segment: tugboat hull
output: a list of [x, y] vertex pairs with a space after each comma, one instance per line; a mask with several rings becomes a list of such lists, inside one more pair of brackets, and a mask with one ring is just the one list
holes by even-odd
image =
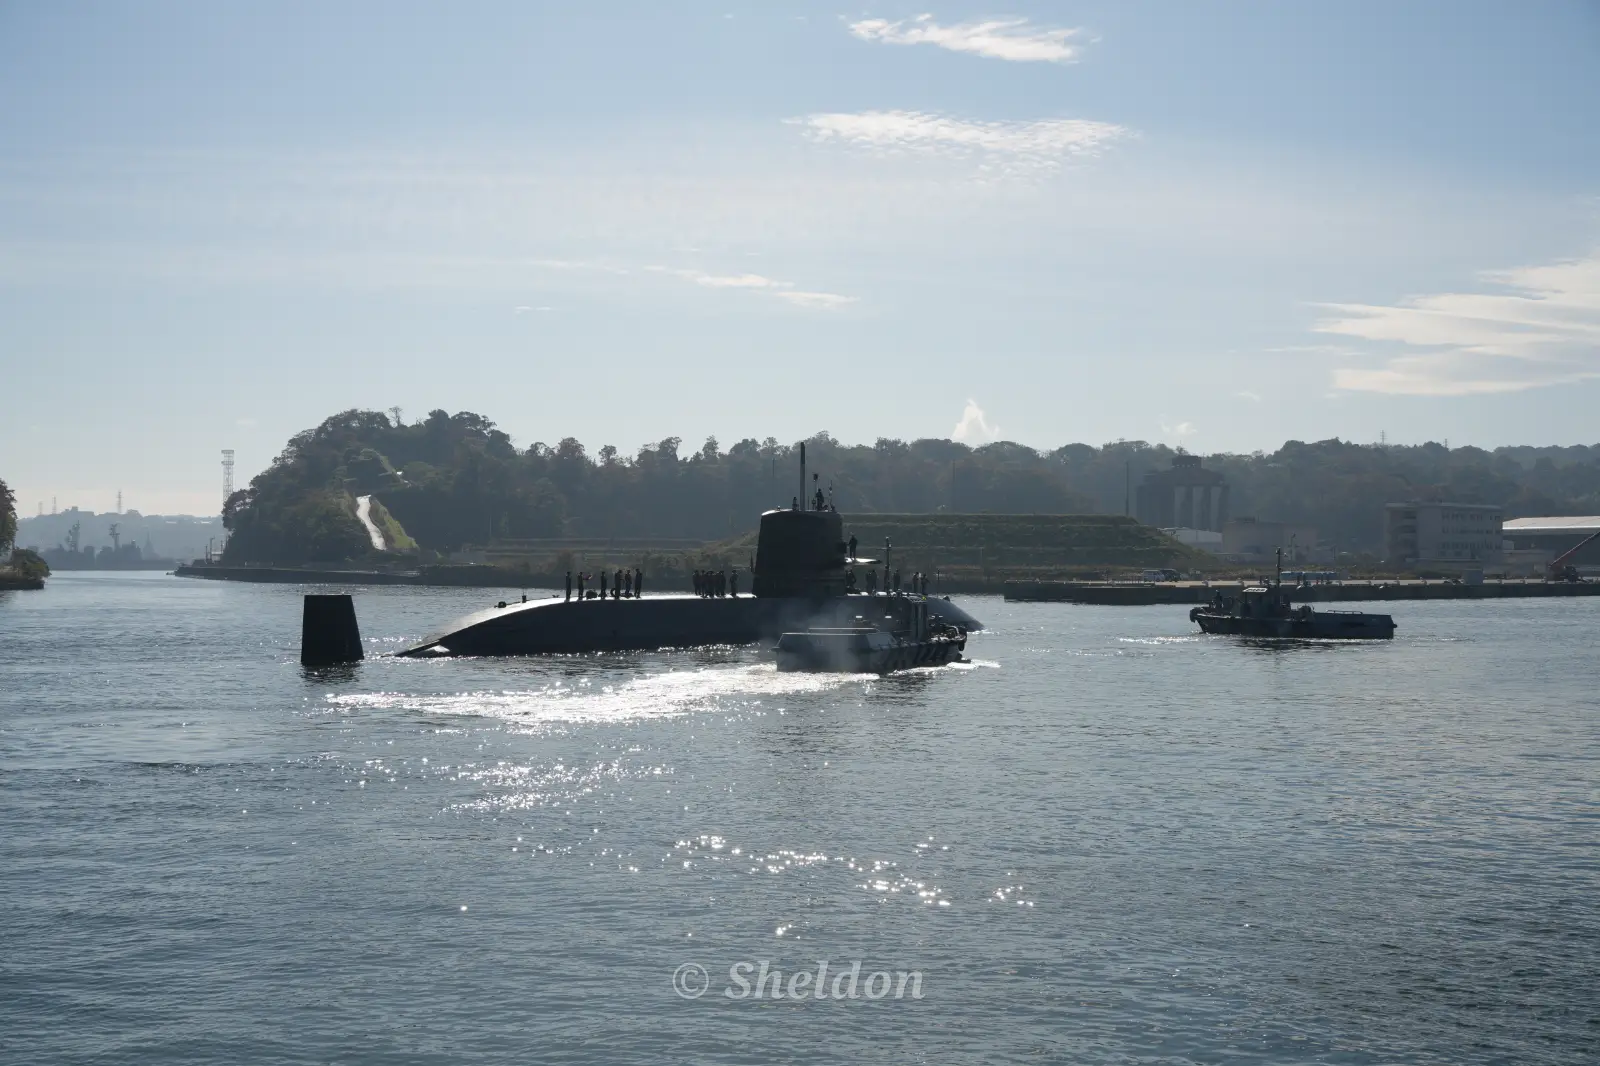
[[881, 674], [924, 666], [938, 666], [960, 661], [965, 638], [935, 637], [918, 641], [898, 639], [883, 630], [856, 629], [820, 629], [783, 633], [775, 649], [778, 670], [788, 672], [795, 671]]
[[1269, 638], [1304, 639], [1392, 639], [1396, 628], [1391, 616], [1353, 612], [1295, 612], [1285, 617], [1256, 618], [1216, 613], [1198, 608], [1191, 612], [1191, 617], [1204, 633]]

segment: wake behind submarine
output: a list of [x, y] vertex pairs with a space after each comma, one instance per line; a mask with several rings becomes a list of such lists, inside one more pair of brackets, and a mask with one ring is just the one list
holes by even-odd
[[818, 501], [808, 509], [770, 510], [761, 515], [752, 596], [708, 598], [690, 594], [667, 594], [628, 599], [545, 600], [485, 609], [455, 620], [444, 631], [396, 654], [403, 656], [500, 656], [651, 649], [719, 644], [745, 644], [774, 639], [789, 631], [829, 627], [851, 628], [882, 614], [889, 601], [926, 604], [926, 620], [971, 632], [982, 628], [980, 621], [946, 598], [902, 593], [864, 593], [847, 589], [847, 551], [841, 514]]

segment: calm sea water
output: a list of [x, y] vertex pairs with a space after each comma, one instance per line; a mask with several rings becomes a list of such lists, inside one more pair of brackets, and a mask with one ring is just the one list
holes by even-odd
[[[0, 1057], [9, 1062], [1101, 1062], [1576, 1063], [1600, 1060], [1600, 600], [1396, 604], [1397, 641], [1351, 646], [1264, 646], [1193, 635], [1184, 608], [1108, 609], [968, 600], [993, 629], [970, 642], [975, 664], [877, 679], [779, 675], [755, 648], [530, 660], [416, 662], [381, 658], [318, 677], [296, 664], [301, 588], [63, 573], [41, 593], [0, 594]], [[502, 594], [477, 590], [355, 589], [358, 614], [374, 657]], [[762, 962], [783, 974], [906, 972], [899, 998], [730, 998], [729, 967]], [[711, 988], [697, 1000], [678, 995], [672, 978], [686, 963], [704, 966]]]

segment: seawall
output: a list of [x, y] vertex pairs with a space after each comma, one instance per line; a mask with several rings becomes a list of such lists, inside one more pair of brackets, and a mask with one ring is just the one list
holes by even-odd
[[[403, 572], [328, 570], [280, 567], [197, 565], [185, 564], [178, 567], [173, 572], [175, 576], [262, 583], [332, 584], [345, 585], [413, 585], [436, 583], [423, 581], [416, 572]], [[502, 579], [492, 583], [497, 587], [506, 585]]]
[[[1349, 581], [1291, 588], [1290, 598], [1297, 602], [1343, 602], [1397, 600], [1449, 600], [1600, 595], [1600, 582], [1495, 581], [1478, 584], [1461, 584], [1439, 581], [1384, 581]], [[1005, 599], [1017, 602], [1064, 602], [1117, 606], [1202, 603], [1209, 601], [1216, 590], [1231, 595], [1242, 587], [1241, 583], [1166, 582], [1156, 583], [1008, 582], [1005, 587]]]

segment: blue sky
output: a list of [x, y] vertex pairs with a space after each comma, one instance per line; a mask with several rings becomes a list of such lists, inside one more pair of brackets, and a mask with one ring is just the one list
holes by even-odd
[[237, 448], [241, 482], [268, 463], [290, 435], [345, 407], [472, 410], [498, 421], [521, 445], [571, 436], [629, 451], [664, 436], [797, 439], [823, 429], [846, 441], [934, 436], [1054, 445], [1141, 437], [1206, 452], [1272, 449], [1288, 438], [1499, 443], [1594, 443], [1600, 384], [1600, 11], [1590, 3], [1452, 4], [1007, 4], [997, 7], [587, 4], [579, 14], [534, 4], [0, 5], [0, 468], [29, 514], [43, 501], [109, 511], [118, 488], [143, 512], [216, 511], [221, 447]]

